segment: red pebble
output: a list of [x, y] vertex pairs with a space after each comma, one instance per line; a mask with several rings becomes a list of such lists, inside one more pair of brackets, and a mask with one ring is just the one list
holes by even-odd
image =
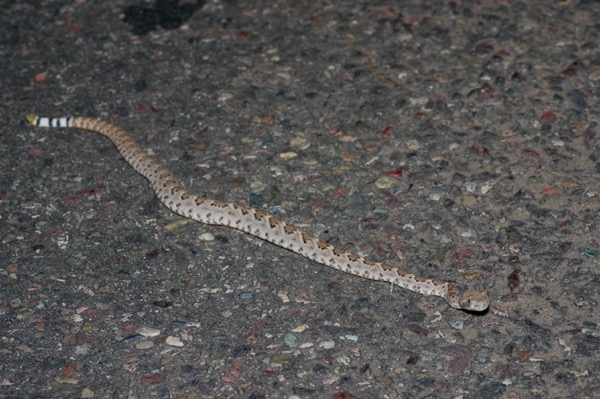
[[391, 136], [393, 132], [392, 127], [390, 126], [386, 126], [388, 127], [385, 127], [382, 133], [383, 137], [387, 138]]
[[144, 376], [140, 379], [143, 385], [147, 385], [159, 383], [165, 380], [167, 378], [161, 373], [155, 373], [155, 374]]
[[393, 170], [386, 173], [388, 175], [386, 176], [392, 177], [396, 179], [401, 179], [403, 175], [403, 171], [400, 169], [396, 169], [398, 170]]
[[544, 122], [554, 122], [557, 118], [556, 114], [552, 113], [554, 112], [544, 112], [541, 116], [541, 121]]
[[79, 372], [78, 371], [74, 362], [71, 362], [66, 364], [62, 367], [62, 371], [65, 376], [72, 376], [77, 374]]
[[577, 60], [572, 63], [564, 70], [563, 69], [562, 73], [568, 76], [571, 76], [575, 74], [584, 68], [585, 64], [581, 60]]
[[535, 158], [540, 158], [541, 156], [537, 151], [530, 149], [523, 149], [522, 151], [524, 155]]

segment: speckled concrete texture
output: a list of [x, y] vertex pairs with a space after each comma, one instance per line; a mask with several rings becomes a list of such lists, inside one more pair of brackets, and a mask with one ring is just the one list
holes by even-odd
[[[333, 2], [145, 0], [118, 1], [64, 0], [26, 2], [0, 1], [0, 288], [0, 397], [5, 398], [595, 398], [600, 397], [600, 232], [600, 148], [598, 137], [600, 82], [600, 1], [475, 1]], [[80, 130], [40, 130], [27, 125], [23, 117], [31, 112], [49, 116], [96, 116], [122, 126], [197, 194], [256, 207], [286, 219], [329, 242], [374, 259], [394, 263], [423, 276], [452, 281], [460, 287], [490, 290], [491, 309], [478, 315], [450, 309], [444, 301], [341, 273], [239, 232], [183, 220], [159, 204], [146, 181], [133, 171], [104, 137]]]

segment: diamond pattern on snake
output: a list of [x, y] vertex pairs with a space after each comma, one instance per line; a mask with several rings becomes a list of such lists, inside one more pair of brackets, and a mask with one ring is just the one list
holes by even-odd
[[421, 277], [390, 264], [372, 261], [329, 244], [283, 220], [259, 210], [236, 204], [205, 198], [188, 191], [163, 165], [150, 157], [135, 141], [130, 134], [118, 126], [98, 119], [83, 117], [50, 118], [28, 115], [26, 120], [32, 125], [41, 127], [64, 128], [77, 128], [98, 133], [105, 136], [112, 141], [126, 161], [140, 174], [148, 180], [160, 202], [172, 211], [180, 215], [206, 224], [226, 226], [239, 230], [299, 254], [309, 259], [347, 273], [374, 280], [388, 282], [417, 293], [442, 297], [452, 308], [478, 312], [486, 310], [489, 305], [489, 296], [487, 291], [473, 290], [462, 291], [449, 282]]

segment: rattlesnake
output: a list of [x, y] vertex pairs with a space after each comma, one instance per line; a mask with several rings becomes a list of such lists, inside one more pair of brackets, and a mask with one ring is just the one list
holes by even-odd
[[117, 126], [98, 119], [82, 117], [48, 118], [28, 115], [27, 120], [30, 124], [41, 127], [78, 128], [99, 133], [109, 138], [132, 167], [149, 181], [158, 198], [167, 208], [180, 215], [206, 224], [227, 226], [247, 233], [299, 254], [307, 258], [341, 271], [369, 279], [388, 282], [421, 294], [440, 296], [453, 308], [471, 311], [485, 311], [490, 303], [487, 291], [470, 290], [461, 293], [456, 286], [448, 282], [420, 277], [391, 265], [370, 260], [338, 248], [299, 229], [293, 225], [262, 211], [237, 204], [208, 199], [191, 193], [162, 165], [148, 156], [126, 131]]

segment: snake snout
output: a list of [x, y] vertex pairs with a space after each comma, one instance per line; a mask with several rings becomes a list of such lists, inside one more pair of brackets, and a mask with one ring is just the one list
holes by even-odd
[[487, 291], [470, 290], [461, 295], [460, 302], [461, 307], [466, 310], [480, 312], [486, 310], [489, 306], [489, 295]]

